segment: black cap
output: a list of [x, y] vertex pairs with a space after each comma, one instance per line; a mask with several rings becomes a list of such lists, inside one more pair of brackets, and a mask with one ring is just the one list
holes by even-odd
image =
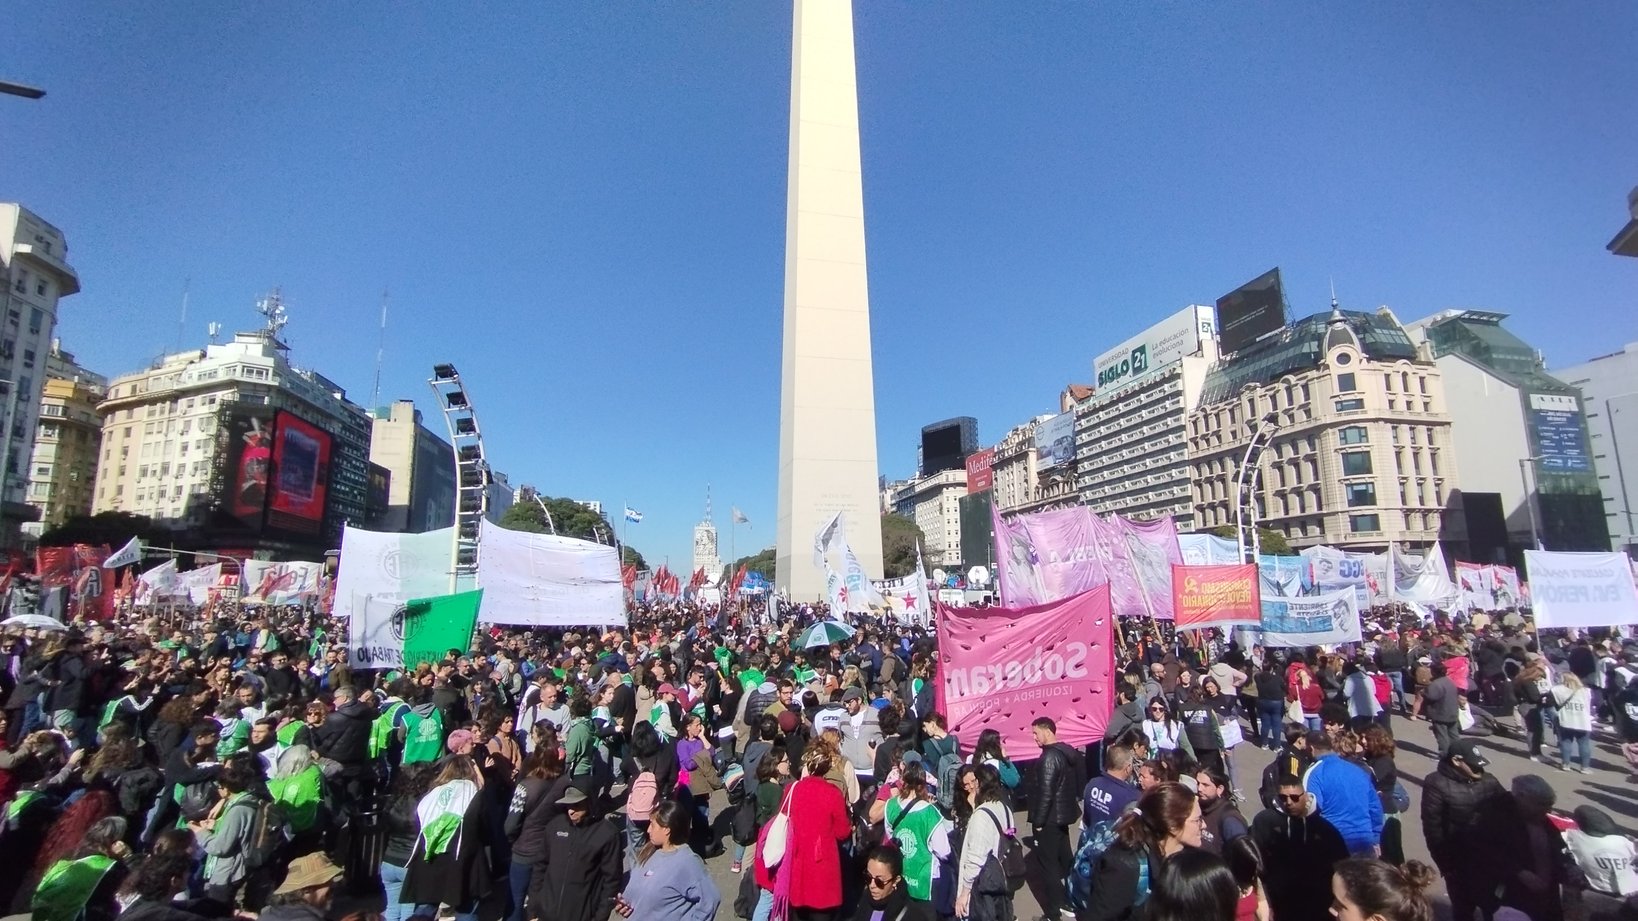
[[1447, 757], [1461, 760], [1468, 766], [1476, 770], [1489, 766], [1490, 762], [1482, 753], [1474, 741], [1466, 739], [1459, 739], [1451, 744], [1447, 752]]

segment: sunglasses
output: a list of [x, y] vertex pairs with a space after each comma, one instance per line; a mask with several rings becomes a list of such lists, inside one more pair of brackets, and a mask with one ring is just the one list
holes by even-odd
[[1289, 802], [1298, 802], [1304, 799], [1305, 794], [1286, 794], [1280, 793], [1279, 797], [1282, 801]]
[[892, 877], [882, 878], [867, 873], [866, 875], [870, 884], [878, 888], [888, 888], [894, 884], [898, 877]]

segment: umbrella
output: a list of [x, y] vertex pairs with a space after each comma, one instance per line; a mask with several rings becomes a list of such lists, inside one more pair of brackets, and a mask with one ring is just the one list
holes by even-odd
[[64, 630], [68, 629], [66, 625], [48, 616], [37, 614], [15, 615], [0, 622], [0, 626], [16, 626], [52, 630]]
[[846, 639], [854, 635], [854, 629], [846, 624], [838, 621], [822, 621], [814, 625], [804, 632], [800, 638], [798, 644], [800, 648], [811, 648], [831, 645]]

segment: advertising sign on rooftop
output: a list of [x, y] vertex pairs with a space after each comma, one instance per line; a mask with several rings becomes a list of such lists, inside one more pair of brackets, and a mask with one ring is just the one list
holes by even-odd
[[1100, 391], [1134, 381], [1183, 357], [1198, 352], [1202, 338], [1214, 336], [1213, 310], [1209, 307], [1189, 306], [1098, 357], [1094, 363], [1095, 387]]
[[1592, 468], [1590, 455], [1584, 436], [1582, 414], [1578, 399], [1574, 395], [1532, 393], [1529, 395], [1531, 423], [1535, 435], [1537, 456], [1542, 470], [1550, 472], [1590, 472]]
[[987, 448], [969, 455], [965, 461], [967, 477], [967, 490], [969, 494], [975, 494], [989, 490], [993, 485], [993, 465], [995, 454], [994, 448]]
[[1066, 412], [1053, 417], [1037, 426], [1035, 434], [1035, 443], [1038, 470], [1045, 470], [1072, 462], [1075, 456], [1074, 433], [1074, 412]]
[[1218, 338], [1224, 352], [1236, 352], [1266, 334], [1282, 327], [1285, 321], [1283, 288], [1277, 267], [1218, 299], [1216, 303]]

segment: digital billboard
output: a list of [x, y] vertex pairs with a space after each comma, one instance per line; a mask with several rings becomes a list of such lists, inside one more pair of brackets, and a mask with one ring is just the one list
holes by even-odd
[[1584, 434], [1583, 417], [1579, 401], [1574, 395], [1531, 393], [1529, 397], [1531, 424], [1535, 434], [1536, 452], [1542, 471], [1568, 473], [1592, 471], [1591, 457]]
[[1035, 447], [1037, 454], [1037, 470], [1045, 470], [1072, 462], [1075, 456], [1074, 433], [1074, 412], [1065, 412], [1053, 417], [1038, 425], [1035, 434]]
[[270, 483], [273, 446], [273, 415], [269, 411], [245, 406], [231, 406], [223, 412], [219, 422], [220, 456], [226, 463], [220, 482], [221, 508], [230, 516], [254, 532], [262, 531]]
[[321, 530], [328, 487], [331, 445], [330, 436], [313, 425], [285, 411], [279, 411], [276, 416], [272, 452], [272, 485], [268, 507], [268, 526], [297, 533], [316, 534]]
[[1224, 353], [1238, 351], [1262, 336], [1283, 326], [1285, 321], [1283, 288], [1277, 267], [1216, 300], [1218, 340]]
[[966, 458], [976, 447], [976, 420], [971, 417], [958, 417], [922, 427], [921, 435], [921, 472], [924, 476], [946, 470], [962, 470]]

